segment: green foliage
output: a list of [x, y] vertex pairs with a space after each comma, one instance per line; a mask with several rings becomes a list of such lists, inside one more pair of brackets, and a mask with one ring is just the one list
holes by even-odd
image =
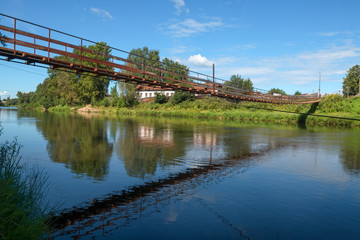
[[296, 95], [301, 95], [303, 94], [299, 91], [297, 91], [293, 94]]
[[[160, 62], [159, 51], [157, 50], [149, 50], [146, 46], [142, 48], [133, 49], [130, 51], [129, 58], [130, 62], [131, 62], [129, 66], [138, 69], [155, 73], [158, 77], [150, 77], [151, 80], [159, 81], [160, 80]], [[143, 74], [139, 73], [134, 74], [139, 77], [143, 77]]]
[[12, 143], [7, 141], [0, 143], [0, 224], [0, 239], [40, 239], [48, 228], [46, 224], [48, 205], [44, 200], [44, 196], [46, 191], [46, 184], [47, 178], [41, 171], [35, 170], [29, 171], [20, 162], [19, 151], [20, 153], [20, 146], [15, 139]]
[[167, 103], [169, 99], [168, 98], [168, 97], [163, 94], [156, 92], [155, 95], [154, 102], [157, 103], [162, 104]]
[[53, 107], [57, 105], [54, 99], [49, 96], [44, 96], [40, 99], [40, 104], [46, 109], [50, 109], [48, 108]]
[[251, 91], [254, 89], [252, 81], [249, 78], [247, 79], [242, 78], [241, 75], [236, 74], [231, 76], [230, 81], [225, 82], [225, 85], [241, 89]]
[[28, 104], [32, 101], [31, 100], [35, 93], [33, 92], [23, 93], [19, 91], [18, 91], [16, 96], [18, 97], [18, 104]]
[[[172, 60], [167, 58], [164, 59], [160, 62], [159, 50], [149, 50], [147, 46], [142, 48], [132, 49], [129, 55], [129, 58], [131, 62], [129, 66], [135, 68], [155, 73], [159, 77], [146, 77], [155, 81], [161, 81], [171, 83], [177, 83], [177, 81], [191, 81], [187, 78], [189, 71], [188, 67]], [[143, 77], [143, 73], [134, 73], [139, 77]], [[184, 83], [179, 83], [180, 85], [184, 85]], [[162, 70], [160, 71], [160, 66]]]
[[163, 81], [170, 83], [176, 83], [176, 81], [171, 80], [173, 79], [179, 81], [190, 81], [187, 78], [189, 72], [189, 68], [186, 66], [167, 58], [164, 58], [162, 62], [162, 67], [165, 71], [166, 72], [162, 74], [162, 77]]
[[58, 106], [52, 107], [51, 107], [47, 110], [50, 112], [70, 112], [71, 110], [72, 109], [68, 106], [56, 105]]
[[176, 91], [172, 97], [171, 99], [171, 103], [175, 105], [176, 104], [178, 104], [185, 101], [194, 101], [195, 99], [194, 95], [193, 95], [190, 93], [186, 92], [182, 92]]
[[345, 113], [360, 114], [360, 99], [356, 98], [348, 99], [336, 94], [332, 94], [323, 98], [319, 105], [319, 106], [318, 110], [323, 113]]
[[283, 95], [287, 95], [284, 90], [277, 88], [273, 88], [267, 93], [269, 94], [273, 94], [274, 93]]
[[120, 96], [121, 100], [120, 104], [118, 101], [118, 105], [121, 105], [121, 107], [132, 107], [138, 104], [136, 92], [136, 86], [133, 84], [129, 83], [125, 83], [121, 82], [123, 83], [119, 83], [119, 87], [121, 92]]
[[110, 106], [110, 102], [108, 98], [104, 98], [101, 102], [101, 105], [105, 107], [109, 107]]
[[110, 92], [111, 104], [113, 106], [117, 106], [117, 105], [119, 98], [119, 94], [117, 90], [117, 85], [116, 85], [112, 87]]
[[17, 98], [10, 99], [10, 98], [9, 96], [6, 100], [6, 104], [4, 105], [9, 106], [17, 106], [19, 102]]
[[359, 89], [360, 73], [360, 67], [359, 65], [355, 65], [348, 70], [345, 78], [343, 78], [343, 95], [346, 96], [349, 91], [349, 96], [353, 96], [359, 93]]
[[[82, 74], [75, 74], [75, 72], [63, 69], [48, 69], [48, 76], [44, 81], [44, 82], [38, 85], [35, 93], [31, 98], [31, 102], [39, 102], [46, 108], [62, 104], [66, 104], [71, 106], [78, 105], [89, 104], [93, 99], [98, 100], [102, 100], [106, 95], [109, 83], [109, 79], [106, 77], [100, 77], [90, 73]], [[108, 61], [110, 52], [109, 47], [104, 43], [96, 43], [98, 44], [87, 46], [83, 46], [83, 48], [98, 52], [90, 53], [74, 49], [73, 53], [81, 55], [86, 57], [100, 59], [98, 60]], [[86, 61], [82, 61], [82, 64], [100, 69], [106, 69], [106, 65], [98, 64], [98, 65]], [[76, 59], [69, 59], [68, 57], [60, 56], [56, 59], [65, 60], [75, 63], [81, 63]]]

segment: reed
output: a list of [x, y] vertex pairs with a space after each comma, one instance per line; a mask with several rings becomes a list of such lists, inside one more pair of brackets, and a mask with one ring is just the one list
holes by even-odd
[[36, 169], [28, 169], [20, 163], [20, 146], [16, 139], [15, 140], [2, 142], [0, 144], [0, 239], [42, 239], [48, 228], [46, 220], [49, 212], [49, 204], [44, 199], [47, 187], [46, 183], [47, 178], [43, 171]]

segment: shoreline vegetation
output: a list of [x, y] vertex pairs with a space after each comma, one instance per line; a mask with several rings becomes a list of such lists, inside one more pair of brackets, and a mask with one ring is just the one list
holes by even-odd
[[[224, 121], [271, 123], [285, 125], [311, 126], [340, 127], [360, 127], [360, 97], [345, 98], [339, 95], [330, 95], [323, 97], [321, 103], [297, 105], [289, 105], [269, 104], [249, 102], [241, 102], [237, 103], [231, 102], [221, 99], [208, 97], [201, 99], [189, 99], [175, 104], [170, 101], [163, 103], [156, 103], [156, 101], [144, 102], [135, 105], [130, 108], [111, 106], [111, 99], [107, 105], [96, 104], [76, 107], [72, 107], [65, 105], [59, 105], [46, 110], [50, 112], [76, 112], [82, 114], [95, 114], [118, 115], [145, 117], [163, 117]], [[31, 107], [25, 105], [19, 107], [44, 111], [43, 106]]]
[[[44, 237], [49, 228], [50, 224], [48, 221], [50, 212], [49, 203], [44, 201], [47, 188], [47, 178], [44, 172], [38, 169], [28, 169], [21, 161], [20, 152], [21, 146], [15, 138], [13, 141], [8, 141], [0, 142], [0, 227], [0, 239], [40, 239]], [[1, 136], [1, 128], [0, 133]]]

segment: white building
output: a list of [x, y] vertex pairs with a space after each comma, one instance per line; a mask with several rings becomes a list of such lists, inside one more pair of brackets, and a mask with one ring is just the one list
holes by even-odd
[[140, 85], [139, 84], [136, 88], [136, 89], [139, 99], [151, 98], [155, 97], [155, 93], [159, 93], [169, 97], [173, 96], [173, 95], [175, 91], [171, 89], [168, 88], [152, 87]]

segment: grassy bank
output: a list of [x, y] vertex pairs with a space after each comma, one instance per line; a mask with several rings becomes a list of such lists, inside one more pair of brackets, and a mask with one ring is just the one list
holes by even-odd
[[0, 143], [0, 239], [41, 239], [48, 228], [46, 224], [47, 216], [45, 212], [47, 206], [44, 200], [44, 192], [46, 188], [46, 178], [42, 172], [37, 170], [28, 170], [25, 166], [20, 164], [20, 158], [19, 156], [20, 146], [15, 139], [14, 141], [10, 142], [7, 141]]
[[[153, 102], [145, 103], [141, 103], [132, 108], [98, 107], [87, 110], [89, 112], [108, 113], [112, 114], [144, 116], [189, 118], [196, 119], [206, 119], [224, 121], [229, 121], [270, 122], [295, 125], [293, 124], [315, 126], [342, 126], [351, 127], [360, 126], [360, 121], [346, 120], [345, 118], [360, 119], [360, 98], [352, 98], [348, 99], [337, 95], [331, 95], [322, 99], [320, 103], [316, 104], [296, 105], [286, 105], [244, 102], [234, 103], [215, 98], [208, 98], [191, 101], [186, 101], [176, 104], [169, 102], [162, 104]], [[58, 106], [49, 109], [49, 111], [64, 112], [77, 111], [79, 108], [72, 108], [65, 106]], [[328, 116], [330, 117], [323, 117], [308, 115], [309, 114]]]

